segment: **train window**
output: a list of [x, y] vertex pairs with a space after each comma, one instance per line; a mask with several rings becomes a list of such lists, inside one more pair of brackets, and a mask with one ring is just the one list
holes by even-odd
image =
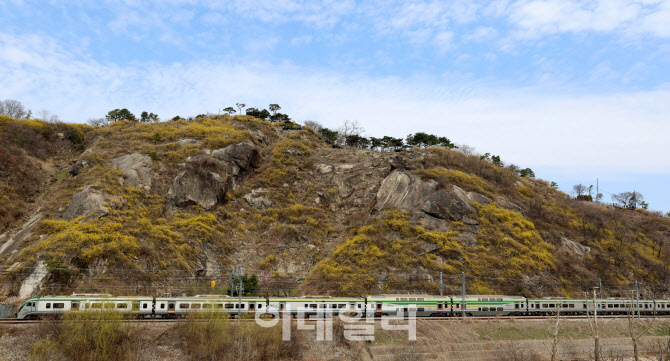
[[575, 308], [575, 304], [569, 304], [569, 308]]
[[221, 309], [225, 306], [223, 304], [219, 303], [215, 304], [214, 303], [214, 308], [217, 309]]
[[489, 309], [488, 307], [483, 307], [482, 306], [481, 311], [487, 312]]
[[64, 307], [64, 303], [54, 303], [53, 306], [54, 309], [63, 309]]
[[549, 308], [554, 308], [557, 306], [554, 304], [549, 304]]
[[127, 304], [125, 303], [119, 303], [115, 306], [119, 309], [125, 309], [127, 308]]
[[105, 303], [104, 306], [104, 308], [110, 309], [114, 308], [115, 304], [113, 303]]
[[143, 309], [147, 309], [148, 308], [148, 304], [146, 303], [145, 302], [142, 306]]
[[424, 308], [417, 308], [417, 312], [424, 312]]
[[504, 300], [501, 298], [497, 298], [498, 303], [499, 302], [502, 302]]
[[306, 308], [309, 308], [309, 305], [308, 304], [304, 304], [305, 309]]
[[327, 305], [325, 304], [319, 304], [319, 308], [326, 308]]
[[73, 302], [71, 305], [71, 309], [79, 309], [79, 303], [77, 302]]
[[46, 307], [47, 309], [51, 309], [51, 303], [46, 303]]
[[423, 299], [425, 298], [417, 298], [417, 301], [421, 301], [420, 302], [425, 300]]
[[165, 304], [163, 303], [160, 304], [160, 309], [165, 309]]
[[541, 308], [547, 308], [548, 306], [548, 304], [541, 304]]
[[317, 305], [316, 304], [310, 304], [310, 308], [315, 308], [313, 309], [317, 308]]
[[406, 298], [400, 298], [400, 301], [403, 302], [407, 302], [408, 299]]
[[437, 305], [438, 309], [442, 309], [443, 308], [443, 304], [442, 303], [438, 303]]
[[195, 304], [191, 304], [191, 308], [194, 309], [199, 309], [201, 308], [201, 304], [197, 303], [193, 303]]
[[339, 303], [338, 308], [345, 308], [346, 306], [346, 304], [340, 304]]
[[181, 303], [180, 305], [179, 303], [179, 308], [182, 309], [187, 309], [191, 306], [189, 304], [185, 303]]
[[416, 300], [416, 298], [409, 298], [408, 301], [411, 302], [415, 302]]
[[210, 309], [212, 308], [212, 304], [203, 304], [202, 307], [204, 309]]
[[102, 308], [102, 303], [92, 303], [91, 306], [91, 308], [98, 309]]
[[231, 309], [235, 307], [233, 306], [235, 305], [229, 303], [225, 304], [225, 308], [227, 309]]
[[245, 309], [245, 304], [241, 304], [240, 307], [241, 309]]
[[503, 307], [499, 307], [498, 306], [497, 311], [503, 311]]
[[359, 304], [357, 305], [359, 309], [361, 308], [361, 304]]

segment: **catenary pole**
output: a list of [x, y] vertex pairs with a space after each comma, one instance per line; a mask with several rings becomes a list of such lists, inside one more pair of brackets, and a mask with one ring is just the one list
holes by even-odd
[[440, 296], [443, 296], [443, 272], [440, 272]]
[[635, 283], [636, 293], [636, 300], [637, 298], [636, 305], [637, 310], [638, 322], [640, 319], [640, 312], [639, 303], [640, 299], [639, 294], [639, 289], [638, 282], [636, 279]]
[[465, 274], [463, 271], [461, 275], [462, 277], [462, 302], [461, 304], [462, 316], [464, 320], [466, 316], [466, 311], [465, 313], [466, 307], [466, 299], [465, 301], [466, 295], [465, 275]]

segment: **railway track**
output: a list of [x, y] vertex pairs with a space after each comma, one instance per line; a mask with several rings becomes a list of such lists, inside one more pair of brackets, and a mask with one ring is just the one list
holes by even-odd
[[[515, 322], [528, 321], [539, 321], [554, 320], [557, 316], [503, 316], [493, 317], [466, 317], [467, 322], [511, 321]], [[177, 323], [189, 321], [186, 319], [169, 319], [148, 318], [144, 319], [129, 319], [122, 321], [126, 323]], [[19, 320], [12, 318], [0, 319], [0, 325], [13, 325], [36, 324], [51, 321], [54, 319], [30, 320]], [[445, 322], [463, 322], [463, 318], [457, 317], [416, 317], [416, 321]], [[569, 315], [560, 317], [562, 321], [567, 320], [586, 320], [589, 318], [585, 315]], [[629, 316], [623, 315], [599, 315], [597, 319], [625, 319]], [[670, 316], [659, 316], [643, 315], [639, 318], [646, 319], [670, 319]], [[392, 320], [403, 321], [407, 321], [407, 318], [388, 317]], [[249, 319], [243, 318], [240, 322], [256, 322], [253, 318]], [[381, 317], [375, 317], [371, 320], [378, 321], [382, 321]], [[317, 318], [307, 318], [306, 321], [317, 321]], [[230, 322], [237, 322], [236, 318], [231, 318]], [[292, 318], [292, 321], [297, 321], [297, 318]], [[206, 322], [207, 320], [197, 321], [200, 322]], [[364, 322], [364, 320], [360, 320], [359, 322]]]

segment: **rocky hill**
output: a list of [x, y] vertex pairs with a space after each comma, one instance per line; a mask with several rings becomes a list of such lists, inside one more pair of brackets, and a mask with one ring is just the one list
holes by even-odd
[[283, 130], [282, 125], [247, 116], [204, 118], [154, 123], [119, 121], [103, 127], [0, 118], [0, 252], [3, 298], [80, 291], [118, 294], [197, 293], [226, 293], [231, 265], [242, 264], [249, 275], [257, 275], [261, 282], [250, 292], [282, 294], [312, 294], [321, 293], [355, 295], [396, 291], [439, 292], [439, 275], [442, 271], [447, 293], [457, 293], [461, 271], [466, 273], [469, 293], [503, 293], [530, 296], [582, 296], [600, 277], [611, 297], [630, 287], [631, 280], [641, 281], [644, 295], [660, 297], [667, 291], [670, 254], [670, 220], [642, 210], [633, 211], [590, 202], [573, 200], [542, 180], [524, 177], [479, 157], [437, 147], [400, 152], [389, 152], [333, 147], [308, 128]]

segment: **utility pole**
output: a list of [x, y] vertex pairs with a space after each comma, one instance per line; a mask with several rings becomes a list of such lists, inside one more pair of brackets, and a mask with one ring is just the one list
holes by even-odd
[[443, 284], [443, 272], [440, 272], [440, 295], [442, 298], [443, 294], [443, 289], [444, 291]]
[[639, 301], [640, 297], [639, 296], [639, 291], [638, 282], [636, 279], [635, 283], [636, 299], [636, 305], [637, 311], [638, 321], [640, 320], [640, 316]]
[[236, 272], [236, 266], [233, 266], [232, 269], [231, 277], [230, 292], [230, 296], [233, 297], [234, 295], [235, 280]]
[[599, 291], [600, 300], [601, 299], [603, 299], [602, 290], [602, 284], [601, 279], [600, 277], [598, 281], [599, 287], [598, 285]]
[[596, 303], [596, 291], [594, 287], [593, 292], [594, 314], [595, 336], [594, 334], [595, 344], [595, 361], [599, 361], [600, 348], [599, 341], [599, 333], [597, 321], [597, 309], [598, 305]]
[[465, 311], [466, 307], [466, 299], [465, 301], [466, 295], [465, 277], [465, 273], [463, 272], [461, 273], [462, 279], [462, 302], [461, 304], [462, 316], [465, 321], [466, 313]]
[[244, 291], [244, 284], [243, 279], [244, 271], [242, 266], [237, 265], [233, 267], [232, 283], [231, 290], [231, 297], [233, 292], [232, 289], [236, 287], [238, 288], [236, 290], [238, 294], [238, 303], [237, 307], [238, 313], [237, 317], [238, 319], [238, 325], [241, 317], [241, 308], [242, 304], [241, 298]]

